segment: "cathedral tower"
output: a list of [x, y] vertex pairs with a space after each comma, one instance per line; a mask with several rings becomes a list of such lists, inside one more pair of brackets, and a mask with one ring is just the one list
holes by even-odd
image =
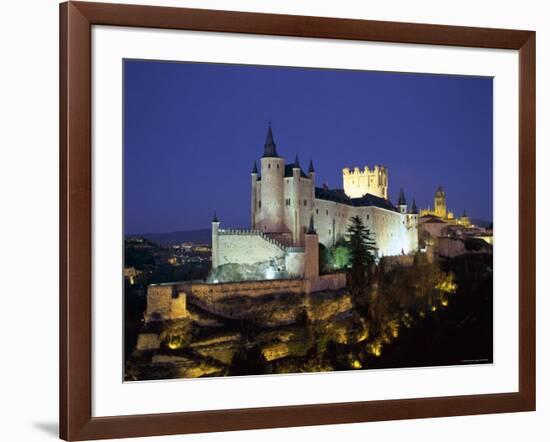
[[435, 194], [434, 201], [434, 212], [435, 216], [445, 219], [447, 217], [446, 200], [446, 196], [444, 191], [441, 185], [439, 185]]

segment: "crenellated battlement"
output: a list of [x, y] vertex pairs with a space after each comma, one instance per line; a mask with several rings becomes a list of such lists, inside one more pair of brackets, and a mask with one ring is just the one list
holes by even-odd
[[367, 193], [387, 199], [388, 179], [388, 169], [384, 166], [375, 164], [373, 168], [366, 166], [362, 169], [358, 167], [350, 168], [347, 167], [342, 169], [343, 175], [343, 185], [345, 193], [352, 198], [357, 198], [361, 197]]
[[342, 169], [344, 175], [360, 175], [383, 174], [387, 174], [387, 168], [382, 165], [374, 165], [373, 169], [368, 167], [370, 166], [366, 166], [362, 169], [357, 166], [350, 168], [346, 167]]
[[259, 236], [269, 243], [270, 243], [278, 247], [282, 250], [286, 250], [286, 246], [279, 241], [265, 233], [259, 230], [251, 229], [219, 229], [218, 232], [219, 235], [248, 235]]

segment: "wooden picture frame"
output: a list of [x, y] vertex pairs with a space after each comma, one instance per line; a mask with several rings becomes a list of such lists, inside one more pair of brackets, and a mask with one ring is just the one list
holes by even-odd
[[[60, 5], [60, 435], [65, 440], [113, 438], [329, 424], [526, 411], [535, 410], [535, 115], [535, 31], [522, 31], [374, 21], [144, 6], [70, 2]], [[519, 239], [519, 391], [507, 393], [275, 407], [125, 416], [92, 417], [92, 320], [91, 316], [92, 248], [91, 37], [92, 25], [121, 26], [303, 37], [506, 49], [519, 51]]]

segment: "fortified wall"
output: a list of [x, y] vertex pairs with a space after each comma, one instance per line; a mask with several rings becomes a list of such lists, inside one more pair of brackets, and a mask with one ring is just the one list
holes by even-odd
[[306, 257], [304, 247], [290, 247], [283, 244], [284, 239], [275, 237], [253, 229], [219, 229], [219, 222], [214, 222], [212, 229], [212, 257], [213, 269], [227, 264], [250, 265], [267, 264], [278, 272], [283, 272], [288, 275], [303, 275]]
[[298, 295], [327, 290], [337, 290], [346, 287], [346, 277], [344, 273], [337, 273], [306, 279], [290, 279], [232, 282], [219, 283], [189, 282], [158, 284], [153, 284], [148, 287], [147, 294], [147, 306], [144, 318], [146, 322], [161, 320], [173, 320], [185, 318], [187, 314], [186, 304], [188, 300], [194, 301], [202, 307], [214, 312], [216, 311], [216, 303], [237, 296], [244, 296], [255, 298], [283, 293]]

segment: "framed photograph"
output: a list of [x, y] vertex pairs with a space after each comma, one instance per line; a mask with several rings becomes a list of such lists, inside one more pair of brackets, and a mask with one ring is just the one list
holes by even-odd
[[116, 438], [535, 410], [535, 32], [525, 31], [113, 4], [69, 2], [60, 6], [60, 164], [61, 168], [60, 437], [66, 440]]

